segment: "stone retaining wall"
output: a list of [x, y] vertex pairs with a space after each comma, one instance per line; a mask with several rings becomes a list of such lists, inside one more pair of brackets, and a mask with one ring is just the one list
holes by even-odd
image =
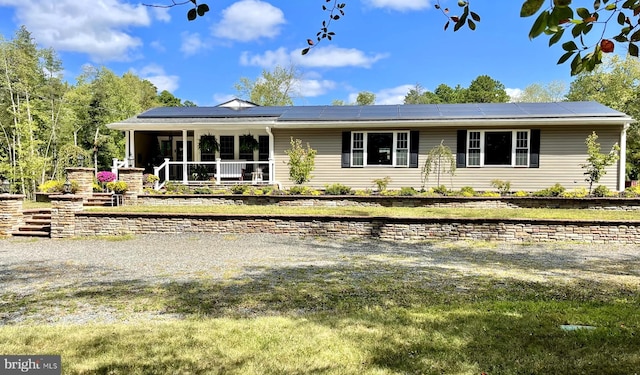
[[146, 195], [142, 194], [137, 197], [137, 204], [153, 206], [164, 205], [188, 206], [193, 205], [267, 205], [294, 206], [364, 206], [397, 207], [471, 208], [485, 208], [489, 209], [506, 208], [546, 208], [569, 209], [598, 209], [631, 211], [640, 210], [640, 198], [574, 198], [502, 197], [400, 197], [370, 196], [298, 196], [276, 195], [270, 196], [234, 195]]
[[24, 195], [0, 194], [0, 237], [8, 236], [17, 229], [19, 225], [23, 223], [23, 201], [25, 197]]
[[635, 244], [640, 243], [640, 222], [598, 221], [528, 220], [479, 219], [388, 218], [384, 217], [330, 217], [239, 215], [187, 214], [125, 213], [79, 212], [75, 216], [75, 236], [95, 236], [133, 234], [172, 233], [265, 233], [298, 236], [317, 236], [346, 239], [351, 238], [374, 238], [397, 241], [448, 240], [488, 240], [495, 241], [528, 242], [581, 241], [596, 243], [614, 243]]

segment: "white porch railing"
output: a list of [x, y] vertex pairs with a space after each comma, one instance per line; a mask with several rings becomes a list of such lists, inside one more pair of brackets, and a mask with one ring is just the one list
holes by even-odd
[[158, 178], [155, 184], [154, 189], [158, 190], [163, 188], [168, 180], [185, 184], [204, 182], [213, 182], [216, 184], [233, 183], [258, 184], [273, 183], [273, 178], [274, 164], [273, 160], [267, 161], [225, 160], [218, 159], [215, 161], [170, 161], [170, 159], [164, 159], [164, 161], [160, 166], [154, 167], [154, 175]]

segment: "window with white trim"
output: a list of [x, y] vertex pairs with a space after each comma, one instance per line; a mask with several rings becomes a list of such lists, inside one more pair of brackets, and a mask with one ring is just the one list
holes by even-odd
[[467, 131], [467, 166], [471, 167], [498, 166], [528, 167], [530, 159], [530, 130], [479, 130], [479, 131]]
[[409, 167], [409, 131], [401, 131], [399, 132], [351, 132], [351, 167], [380, 166]]

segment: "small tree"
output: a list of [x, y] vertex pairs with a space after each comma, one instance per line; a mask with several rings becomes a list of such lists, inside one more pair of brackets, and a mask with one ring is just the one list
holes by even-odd
[[424, 187], [429, 178], [432, 173], [436, 173], [436, 186], [441, 186], [440, 179], [442, 174], [448, 174], [452, 177], [455, 173], [456, 167], [456, 160], [450, 148], [444, 144], [444, 139], [441, 143], [430, 150], [426, 158], [422, 171], [422, 188], [424, 191]]
[[302, 141], [299, 139], [294, 139], [292, 137], [290, 143], [292, 148], [284, 151], [289, 157], [287, 164], [289, 167], [289, 178], [296, 184], [302, 184], [311, 180], [311, 173], [315, 167], [315, 156], [317, 151], [311, 148], [307, 142], [307, 149], [302, 147]]
[[594, 132], [587, 137], [585, 143], [587, 146], [587, 151], [588, 155], [587, 159], [587, 163], [581, 165], [582, 168], [587, 170], [583, 173], [587, 176], [584, 180], [589, 183], [589, 194], [591, 194], [593, 184], [599, 182], [601, 178], [606, 172], [606, 168], [614, 163], [618, 160], [619, 156], [618, 154], [620, 149], [616, 142], [608, 154], [604, 154], [600, 153], [601, 147], [597, 141], [598, 137], [596, 133]]

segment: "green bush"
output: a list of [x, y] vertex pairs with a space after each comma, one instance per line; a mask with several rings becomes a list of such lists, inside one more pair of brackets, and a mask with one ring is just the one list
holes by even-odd
[[353, 193], [351, 189], [351, 187], [346, 186], [339, 183], [334, 183], [336, 184], [326, 185], [325, 188], [325, 194], [328, 195], [352, 195]]
[[418, 194], [417, 190], [415, 188], [411, 187], [401, 187], [401, 188], [398, 194], [400, 196], [414, 196]]
[[557, 197], [561, 195], [565, 190], [565, 189], [561, 184], [557, 183], [556, 184], [550, 187], [533, 193], [534, 196], [539, 197]]
[[513, 196], [518, 197], [528, 197], [529, 195], [530, 194], [524, 191], [516, 191], [513, 195]]
[[501, 195], [500, 193], [496, 192], [489, 191], [485, 191], [479, 196], [484, 197], [500, 197]]
[[196, 194], [212, 194], [212, 189], [208, 187], [204, 186], [205, 187], [197, 187], [193, 189], [193, 193]]
[[111, 181], [113, 182], [108, 182], [106, 186], [109, 191], [112, 191], [117, 194], [121, 194], [125, 193], [128, 189], [128, 185], [126, 182], [122, 181]]
[[190, 194], [191, 192], [188, 186], [185, 185], [180, 183], [168, 181], [169, 182], [166, 182], [164, 186], [166, 193], [171, 194]]
[[588, 191], [586, 188], [582, 187], [572, 191], [566, 191], [561, 194], [562, 197], [571, 198], [583, 198], [587, 196], [588, 196]]
[[449, 193], [449, 189], [444, 185], [440, 185], [433, 188], [433, 192], [437, 194], [444, 195], [448, 195]]
[[250, 190], [250, 187], [247, 185], [237, 184], [230, 187], [230, 191], [234, 194], [244, 194]]
[[99, 184], [95, 182], [93, 182], [92, 185], [92, 191], [95, 192], [103, 192], [103, 187]]
[[505, 181], [497, 179], [495, 179], [491, 181], [491, 186], [498, 190], [498, 192], [502, 195], [506, 195], [510, 192], [511, 188], [511, 182], [509, 181]]
[[600, 185], [593, 189], [592, 195], [596, 197], [606, 197], [611, 196], [613, 195], [609, 188], [603, 185]]
[[469, 186], [465, 186], [460, 189], [460, 195], [464, 197], [472, 197], [476, 195], [477, 194], [476, 191], [471, 187]]
[[627, 187], [629, 188], [625, 189], [624, 194], [625, 197], [640, 197], [640, 185], [636, 185], [638, 186]]
[[388, 176], [386, 176], [383, 178], [374, 179], [373, 181], [376, 185], [377, 187], [377, 191], [380, 192], [384, 191], [387, 189], [388, 185], [391, 181], [391, 178]]
[[[39, 190], [44, 193], [53, 194], [60, 193], [60, 194], [64, 193], [64, 187], [65, 181], [57, 180], [48, 180], [38, 186]], [[71, 185], [71, 193], [75, 193], [79, 190], [79, 185], [77, 181], [70, 181]]]
[[308, 186], [304, 186], [296, 185], [297, 186], [293, 186], [288, 190], [289, 195], [318, 195], [319, 193], [314, 189]]

